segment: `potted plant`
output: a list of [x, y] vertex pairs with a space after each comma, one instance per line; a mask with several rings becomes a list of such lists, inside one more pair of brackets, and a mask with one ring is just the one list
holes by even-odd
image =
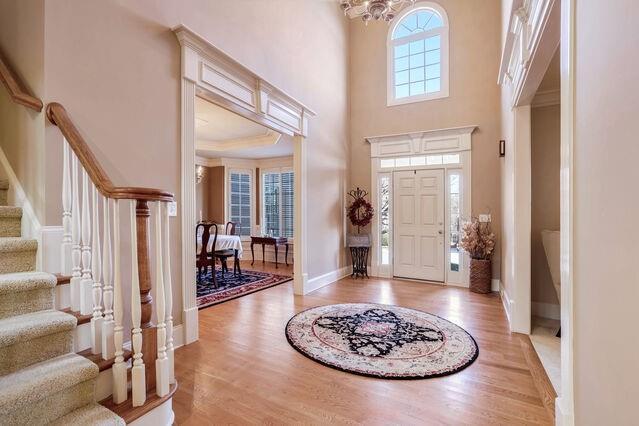
[[492, 233], [489, 222], [480, 222], [477, 217], [473, 217], [470, 221], [465, 223], [462, 227], [462, 237], [459, 246], [470, 255], [470, 290], [477, 293], [489, 293], [491, 290], [491, 280], [492, 276], [491, 259], [495, 244], [495, 235]]

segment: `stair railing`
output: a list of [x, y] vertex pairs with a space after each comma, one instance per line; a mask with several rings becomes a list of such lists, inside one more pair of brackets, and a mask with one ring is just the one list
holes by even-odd
[[22, 105], [39, 112], [43, 109], [43, 105], [42, 101], [34, 96], [27, 90], [22, 82], [9, 66], [5, 60], [0, 54], [0, 79], [14, 102]]
[[[52, 103], [47, 105], [46, 113], [50, 122], [58, 127], [64, 137], [63, 152], [62, 219], [63, 223], [62, 256], [62, 274], [71, 275], [70, 300], [72, 310], [91, 316], [91, 349], [94, 354], [101, 354], [103, 359], [115, 358], [113, 366], [113, 399], [115, 404], [121, 404], [128, 399], [127, 374], [124, 345], [124, 324], [123, 297], [131, 296], [131, 346], [132, 352], [131, 393], [133, 407], [145, 404], [148, 391], [154, 389], [158, 397], [166, 396], [175, 382], [173, 352], [172, 295], [169, 251], [169, 204], [175, 199], [172, 193], [156, 189], [114, 186], [62, 105]], [[127, 203], [130, 220], [131, 262], [130, 293], [125, 291], [121, 274], [122, 252], [120, 217], [121, 203]], [[155, 290], [157, 327], [152, 324], [153, 307], [151, 274], [150, 235], [151, 211], [150, 204], [155, 205], [153, 210], [155, 229]]]

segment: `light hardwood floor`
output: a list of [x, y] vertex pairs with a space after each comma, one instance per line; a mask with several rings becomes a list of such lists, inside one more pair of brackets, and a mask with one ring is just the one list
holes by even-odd
[[[305, 296], [293, 296], [291, 282], [205, 309], [200, 311], [200, 341], [177, 350], [175, 362], [179, 388], [172, 401], [177, 424], [403, 424], [551, 424], [552, 420], [545, 409], [521, 348], [519, 335], [510, 333], [501, 301], [497, 295], [477, 295], [463, 289], [412, 282], [371, 278], [367, 280], [344, 279]], [[463, 327], [475, 337], [479, 346], [479, 357], [473, 365], [455, 375], [425, 380], [384, 380], [357, 376], [322, 366], [296, 352], [288, 343], [284, 334], [284, 327], [291, 316], [304, 309], [320, 305], [345, 302], [370, 302], [399, 305], [422, 310], [441, 316]], [[276, 270], [269, 265], [263, 269], [256, 262], [255, 269]], [[276, 272], [284, 272], [291, 269], [281, 268]]]

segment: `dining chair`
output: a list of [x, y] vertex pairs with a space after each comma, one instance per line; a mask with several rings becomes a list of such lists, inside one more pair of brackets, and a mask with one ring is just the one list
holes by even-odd
[[209, 265], [212, 269], [212, 278], [215, 289], [218, 287], [215, 270], [215, 259], [208, 250], [208, 245], [211, 235], [211, 228], [215, 227], [212, 247], [215, 248], [217, 241], [218, 232], [217, 227], [214, 223], [209, 223], [201, 222], [196, 227], [196, 245], [200, 229], [202, 230], [201, 245], [196, 261], [196, 266], [198, 269], [198, 279], [201, 279], [202, 267], [207, 273]]
[[[222, 277], [224, 277], [225, 272], [228, 272], [227, 259], [233, 256], [234, 260], [234, 265], [233, 274], [235, 275], [239, 273], [240, 277], [242, 275], [240, 265], [238, 254], [238, 251], [234, 249], [227, 249], [217, 250], [214, 245], [212, 253], [212, 257], [220, 260], [222, 267]], [[234, 235], [235, 229], [235, 224], [232, 222], [228, 222], [226, 226], [227, 235]], [[230, 229], [231, 233], [227, 233]]]

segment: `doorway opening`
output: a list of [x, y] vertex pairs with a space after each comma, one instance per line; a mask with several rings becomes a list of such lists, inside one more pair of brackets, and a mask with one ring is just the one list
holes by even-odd
[[458, 247], [462, 219], [471, 217], [471, 135], [476, 126], [367, 138], [371, 145], [372, 179], [372, 205], [381, 213], [374, 218], [372, 225], [372, 271], [375, 276], [402, 278], [462, 286], [468, 286], [469, 259]]

